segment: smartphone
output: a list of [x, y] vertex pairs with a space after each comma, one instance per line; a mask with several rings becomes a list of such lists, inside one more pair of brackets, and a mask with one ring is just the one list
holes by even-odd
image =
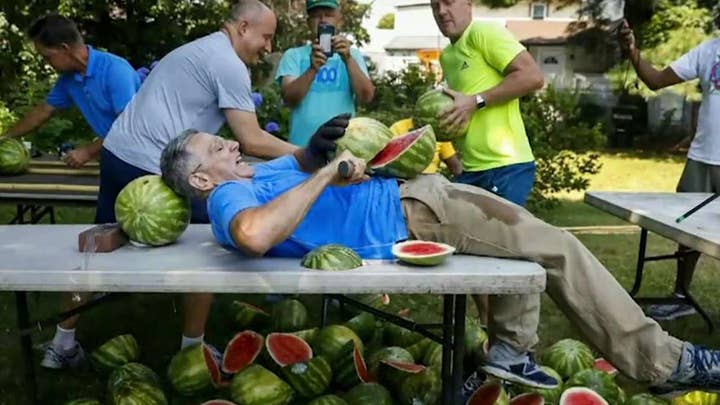
[[318, 29], [318, 42], [324, 53], [328, 58], [332, 56], [334, 52], [332, 48], [332, 38], [335, 34], [335, 26], [328, 24], [319, 24]]

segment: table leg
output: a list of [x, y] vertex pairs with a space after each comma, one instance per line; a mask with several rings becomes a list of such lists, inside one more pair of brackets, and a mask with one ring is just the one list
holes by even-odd
[[442, 403], [448, 405], [453, 404], [456, 394], [453, 392], [454, 386], [452, 378], [452, 343], [453, 321], [455, 309], [454, 308], [454, 296], [449, 294], [443, 296], [443, 326], [442, 347], [443, 351], [442, 360], [442, 371], [441, 375], [442, 381]]
[[462, 404], [461, 394], [463, 383], [464, 348], [465, 340], [465, 327], [466, 305], [466, 295], [465, 294], [455, 295], [454, 312], [453, 354], [452, 371], [452, 390], [454, 394], [455, 404]]
[[709, 333], [713, 333], [714, 329], [714, 325], [711, 319], [705, 311], [704, 311], [691, 294], [689, 290], [689, 285], [691, 281], [690, 276], [685, 270], [684, 266], [680, 266], [678, 270], [678, 277], [680, 277], [680, 289], [683, 296], [683, 300], [691, 305], [701, 316], [705, 321], [708, 327]]
[[633, 297], [638, 293], [641, 287], [642, 280], [646, 253], [647, 238], [648, 232], [646, 229], [642, 229], [640, 238], [640, 242], [638, 255], [636, 267], [636, 274], [634, 284], [629, 294]]
[[[25, 381], [32, 403], [38, 403], [37, 392], [37, 387], [32, 349], [32, 338], [30, 334], [23, 334], [19, 337], [23, 355], [25, 372]], [[25, 291], [16, 291], [16, 308], [18, 329], [23, 330], [29, 328], [29, 312], [27, 302], [27, 295]]]
[[328, 295], [324, 294], [323, 293], [322, 298], [321, 323], [320, 326], [322, 327], [326, 326], [327, 320], [328, 309], [330, 297]]

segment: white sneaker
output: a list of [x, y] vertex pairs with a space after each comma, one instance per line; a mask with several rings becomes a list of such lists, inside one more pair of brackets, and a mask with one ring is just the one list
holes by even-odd
[[81, 365], [85, 359], [85, 354], [81, 345], [76, 342], [76, 344], [72, 349], [66, 350], [55, 346], [51, 344], [45, 350], [43, 359], [40, 364], [42, 367], [52, 369], [75, 368]]

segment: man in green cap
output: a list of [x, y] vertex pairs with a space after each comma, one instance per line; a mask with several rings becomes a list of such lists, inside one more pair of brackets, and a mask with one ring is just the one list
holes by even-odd
[[[350, 41], [343, 35], [339, 34], [343, 21], [338, 0], [307, 0], [308, 23], [312, 34], [311, 43], [286, 50], [278, 66], [276, 78], [281, 86], [283, 99], [292, 109], [289, 143], [304, 147], [313, 133], [325, 122], [335, 116], [345, 113], [355, 114], [356, 102], [367, 103], [373, 100], [375, 89], [370, 79], [363, 56], [357, 48], [351, 47]], [[332, 48], [328, 57], [318, 41], [318, 27], [322, 25], [329, 25], [334, 33], [331, 39]]]

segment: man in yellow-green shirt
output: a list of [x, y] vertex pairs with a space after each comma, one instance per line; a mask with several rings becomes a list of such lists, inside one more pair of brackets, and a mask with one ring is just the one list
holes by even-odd
[[525, 205], [533, 186], [535, 175], [534, 157], [525, 130], [519, 106], [519, 98], [544, 86], [543, 73], [533, 58], [508, 30], [496, 23], [473, 21], [471, 0], [431, 0], [435, 19], [441, 31], [452, 42], [442, 52], [440, 60], [444, 75], [449, 87], [445, 91], [455, 99], [454, 107], [446, 112], [443, 117], [446, 123], [464, 127], [469, 122], [468, 134], [456, 142], [461, 152], [464, 172], [456, 181], [481, 187], [519, 205]]
[[[454, 98], [454, 106], [440, 114], [444, 124], [461, 127], [469, 126], [466, 136], [455, 141], [462, 155], [463, 172], [455, 181], [481, 187], [519, 205], [525, 205], [533, 186], [535, 175], [534, 157], [527, 138], [519, 107], [519, 97], [544, 86], [543, 74], [533, 58], [517, 40], [503, 27], [496, 24], [473, 21], [471, 0], [430, 0], [433, 14], [440, 31], [452, 42], [442, 52], [440, 60], [444, 75], [449, 87], [445, 92]], [[473, 296], [481, 312], [488, 310], [488, 328], [492, 342], [482, 368], [471, 374], [463, 387], [462, 397], [466, 400], [483, 382], [486, 374], [527, 386], [542, 388], [557, 387], [560, 382], [540, 368], [533, 358], [532, 351], [538, 340], [537, 335], [538, 320], [527, 316], [540, 307], [540, 294], [489, 296], [487, 303], [478, 296]], [[488, 215], [492, 215], [493, 207], [487, 206]]]

